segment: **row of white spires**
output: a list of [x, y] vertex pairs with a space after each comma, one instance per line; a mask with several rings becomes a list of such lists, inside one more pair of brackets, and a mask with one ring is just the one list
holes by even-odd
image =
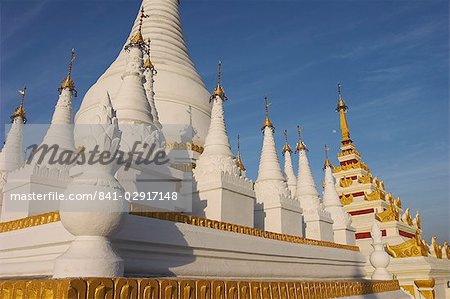
[[[300, 206], [302, 210], [319, 213], [327, 218], [331, 217], [334, 221], [346, 226], [350, 225], [350, 219], [341, 204], [335, 187], [331, 164], [327, 159], [324, 166], [325, 174], [323, 200], [323, 204], [320, 203], [320, 197], [313, 179], [307, 156], [307, 150], [300, 137], [297, 149], [299, 156], [299, 165], [297, 179], [294, 173], [291, 160], [291, 150], [287, 144], [283, 150], [285, 158], [285, 169], [284, 174], [281, 170], [273, 135], [274, 129], [268, 113], [269, 105], [266, 98], [266, 117], [262, 128], [263, 132], [263, 142], [257, 180], [254, 187], [257, 201], [265, 201], [269, 194], [274, 198], [293, 206]], [[156, 72], [150, 58], [149, 42], [145, 41], [139, 28], [138, 32], [132, 36], [125, 49], [128, 53], [127, 65], [122, 76], [122, 83], [116, 96], [114, 108], [119, 124], [146, 124], [161, 127], [154, 101], [153, 83]], [[238, 151], [237, 160], [231, 150], [225, 126], [223, 102], [227, 99], [220, 83], [220, 63], [218, 84], [212, 93], [211, 121], [204, 147], [204, 151], [197, 162], [197, 167], [194, 171], [194, 175], [203, 172], [215, 172], [219, 171], [239, 176], [245, 177], [245, 171]], [[6, 173], [20, 167], [23, 163], [22, 144], [22, 129], [17, 127], [21, 127], [26, 121], [26, 117], [23, 102], [25, 95], [25, 88], [22, 92], [21, 103], [12, 116], [13, 127], [9, 133], [0, 157], [0, 171]], [[72, 97], [76, 96], [75, 85], [71, 77], [72, 63], [74, 59], [73, 51], [68, 74], [59, 87], [60, 96], [54, 110], [51, 124], [73, 124], [73, 112]], [[58, 144], [63, 149], [74, 150], [75, 146], [72, 136], [52, 136], [51, 127], [44, 138], [44, 144]], [[219, 165], [212, 166], [209, 162], [211, 157], [220, 161]], [[105, 100], [101, 103], [112, 106], [108, 93]], [[17, 153], [11, 155], [11, 150]]]

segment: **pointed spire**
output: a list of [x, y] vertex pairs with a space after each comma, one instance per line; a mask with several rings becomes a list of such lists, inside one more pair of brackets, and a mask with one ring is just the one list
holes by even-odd
[[334, 222], [334, 227], [344, 227], [350, 225], [350, 218], [344, 208], [341, 202], [335, 186], [335, 182], [332, 171], [332, 166], [328, 159], [328, 148], [326, 145], [326, 159], [324, 169], [324, 182], [323, 199], [323, 203], [325, 210], [329, 212]]
[[[307, 150], [299, 134], [300, 139], [297, 147], [297, 151], [299, 154], [299, 162], [297, 179], [296, 192], [296, 198], [300, 201], [301, 207], [305, 210], [315, 210], [319, 209], [320, 200], [319, 199], [319, 194], [316, 187], [309, 164], [307, 156]], [[299, 128], [298, 133], [302, 132]]]
[[285, 181], [281, 171], [280, 164], [278, 158], [273, 133], [274, 135], [274, 128], [272, 123], [269, 118], [268, 113], [268, 109], [270, 105], [268, 101], [267, 97], [265, 97], [265, 105], [266, 117], [262, 128], [263, 132], [263, 144], [260, 161], [257, 181], [268, 180], [274, 180]]
[[199, 159], [194, 173], [198, 181], [200, 181], [205, 177], [207, 180], [209, 174], [219, 171], [239, 176], [240, 174], [239, 168], [237, 167], [235, 158], [231, 150], [225, 124], [223, 104], [225, 99], [219, 95], [210, 98], [212, 102], [211, 115], [211, 120], [205, 141], [204, 150]]
[[21, 117], [24, 124], [27, 120], [26, 117], [26, 113], [24, 107], [24, 102], [27, 88], [25, 84], [23, 88], [24, 89], [18, 91], [21, 96], [20, 105], [19, 105], [11, 116], [11, 122], [14, 123], [14, 122], [17, 117]]
[[218, 63], [218, 75], [217, 84], [211, 96], [211, 100], [217, 96], [218, 96], [224, 100], [227, 100], [227, 98], [224, 91], [222, 86], [221, 86], [222, 64], [220, 60]]
[[284, 162], [284, 172], [290, 192], [291, 192], [292, 197], [294, 197], [296, 192], [296, 178], [292, 164], [291, 156], [292, 152], [293, 152], [288, 143], [287, 130], [284, 130], [285, 142], [282, 153], [284, 156], [285, 161]]
[[271, 104], [271, 103], [268, 102], [268, 98], [266, 95], [264, 99], [265, 101], [265, 117], [266, 115], [262, 128], [263, 131], [266, 127], [268, 127], [272, 128], [273, 131], [274, 129], [273, 125], [269, 117], [269, 109], [268, 109]]
[[131, 47], [139, 47], [143, 49], [148, 47], [148, 45], [144, 40], [142, 33], [142, 31], [143, 19], [149, 17], [149, 15], [145, 15], [144, 6], [141, 7], [141, 8], [139, 20], [139, 24], [138, 31], [132, 36], [131, 37], [129, 43], [125, 46], [125, 50], [127, 50]]
[[237, 149], [236, 164], [239, 168], [241, 171], [245, 172], [246, 170], [244, 166], [241, 158], [240, 147], [240, 137], [238, 133], [237, 138]]
[[288, 140], [287, 131], [286, 129], [284, 130], [285, 144], [282, 150], [282, 154], [285, 155], [286, 152], [288, 152], [292, 153], [292, 150], [290, 146], [289, 145]]
[[297, 126], [298, 138], [299, 136], [299, 142], [297, 143], [296, 152], [297, 153], [298, 153], [303, 150], [305, 151], [309, 151], [308, 150], [306, 146], [303, 141], [302, 137], [301, 133], [302, 135], [303, 128], [302, 128], [299, 126]]
[[74, 49], [72, 49], [71, 52], [71, 56], [68, 69], [68, 73], [66, 77], [61, 83], [60, 88], [59, 86], [58, 91], [61, 95], [62, 90], [67, 89], [72, 92], [72, 93], [75, 97], [77, 96], [77, 92], [75, 88], [75, 85], [71, 77], [71, 75], [73, 64], [76, 58]]
[[325, 161], [323, 169], [326, 169], [328, 167], [332, 168], [332, 165], [330, 161], [329, 160], [329, 149], [330, 149], [328, 145], [325, 144]]
[[338, 85], [338, 102], [337, 106], [336, 111], [339, 112], [340, 118], [340, 125], [342, 140], [341, 140], [343, 144], [350, 143], [351, 143], [349, 129], [346, 118], [346, 111], [348, 110], [348, 106], [345, 103], [343, 97], [342, 99], [341, 90], [342, 86], [339, 80]]

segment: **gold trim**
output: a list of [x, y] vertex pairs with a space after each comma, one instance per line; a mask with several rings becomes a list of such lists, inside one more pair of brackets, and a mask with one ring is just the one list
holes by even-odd
[[186, 142], [188, 143], [182, 143], [175, 142], [171, 143], [167, 143], [166, 146], [166, 150], [170, 151], [175, 150], [190, 150], [198, 153], [201, 154], [203, 153], [204, 149], [203, 147], [192, 143]]
[[434, 299], [435, 297], [435, 293], [433, 289], [434, 289], [435, 284], [435, 280], [433, 279], [429, 279], [427, 280], [415, 280], [414, 282], [418, 289], [419, 289], [419, 293], [426, 299]]
[[342, 195], [340, 200], [343, 205], [348, 205], [352, 203], [354, 199], [352, 194], [348, 194], [350, 195]]
[[354, 154], [360, 157], [361, 156], [360, 152], [359, 152], [353, 148], [350, 148], [352, 149], [348, 149], [343, 151], [342, 152], [337, 154], [339, 158], [340, 157], [341, 157], [349, 155]]
[[384, 200], [385, 198], [385, 196], [383, 192], [377, 187], [377, 189], [369, 194], [370, 193], [365, 192], [365, 200], [367, 201], [380, 200]]
[[389, 207], [385, 210], [376, 214], [377, 219], [382, 222], [399, 221], [400, 219], [400, 211], [401, 203], [399, 197], [395, 200], [393, 200], [393, 196], [389, 193], [387, 197], [389, 202]]
[[405, 211], [405, 212], [401, 219], [402, 221], [403, 222], [409, 225], [409, 226], [413, 226], [413, 221], [410, 214], [410, 210], [408, 207]]
[[380, 293], [401, 290], [397, 280], [387, 281], [358, 280], [346, 281], [257, 281], [233, 280], [220, 280], [178, 279], [114, 278], [75, 278], [73, 279], [23, 280], [0, 280], [0, 292], [1, 298], [21, 298], [52, 299], [74, 298], [81, 299], [126, 299], [130, 298], [137, 299], [157, 298], [166, 299], [211, 299], [234, 298], [246, 299], [269, 298], [298, 299], [314, 298], [319, 299], [344, 297]]
[[426, 280], [415, 280], [414, 282], [416, 286], [420, 289], [421, 288], [434, 288], [435, 284], [435, 280], [433, 279], [430, 279]]
[[0, 233], [23, 229], [35, 226], [47, 224], [60, 221], [60, 217], [59, 212], [51, 212], [43, 214], [19, 219], [6, 222], [0, 222]]
[[231, 232], [239, 233], [253, 236], [282, 241], [306, 245], [328, 247], [354, 251], [359, 251], [359, 246], [354, 246], [334, 243], [332, 242], [323, 241], [308, 239], [297, 236], [295, 236], [260, 230], [255, 228], [238, 225], [199, 217], [195, 216], [169, 212], [134, 212], [130, 212], [131, 215], [146, 217], [175, 222], [183, 223], [197, 226], [211, 228]]
[[443, 247], [443, 254], [445, 251], [445, 255], [447, 255], [442, 257], [445, 258], [450, 259], [450, 249], [448, 241], [445, 241]]
[[370, 174], [367, 174], [367, 175], [359, 177], [358, 180], [359, 183], [362, 184], [372, 183], [372, 178]]
[[442, 246], [440, 246], [437, 242], [437, 237], [433, 235], [431, 245], [433, 248], [434, 253], [433, 256], [435, 256], [437, 258], [442, 259]]
[[402, 285], [404, 286], [400, 286], [404, 291], [408, 293], [415, 298], [415, 289], [414, 285]]
[[414, 238], [397, 245], [390, 245], [386, 242], [386, 249], [387, 253], [391, 255], [394, 258], [417, 257], [420, 256], [428, 256], [428, 247], [426, 243], [422, 240], [419, 232], [417, 232]]
[[[217, 221], [190, 215], [185, 215], [177, 213], [165, 212], [141, 212], [135, 211], [129, 213], [132, 215], [153, 218], [175, 222], [184, 223], [197, 226], [210, 228], [260, 237], [294, 243], [343, 249], [354, 251], [359, 251], [359, 246], [354, 246], [334, 243], [325, 241], [313, 240], [290, 235], [271, 232], [229, 223], [221, 222]], [[40, 215], [14, 220], [13, 221], [0, 223], [0, 233], [27, 228], [30, 227], [60, 221], [60, 217], [59, 212], [56, 211]]]
[[339, 184], [340, 186], [344, 188], [349, 187], [353, 184], [353, 182], [352, 178], [348, 177], [348, 178], [344, 176], [344, 177], [340, 179]]
[[358, 162], [350, 164], [334, 167], [334, 173], [335, 173], [348, 170], [358, 169], [362, 169], [368, 172], [370, 172], [370, 170], [368, 166], [363, 162], [358, 161]]

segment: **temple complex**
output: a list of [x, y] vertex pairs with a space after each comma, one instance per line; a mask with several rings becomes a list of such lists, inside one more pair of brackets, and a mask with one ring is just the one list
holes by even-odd
[[[276, 120], [271, 118], [269, 98], [264, 97], [265, 109], [261, 113], [261, 147], [253, 152], [260, 157], [256, 181], [248, 179], [240, 151], [240, 140], [235, 154], [230, 146], [225, 113], [228, 99], [222, 81], [222, 62], [218, 64], [217, 84], [209, 94], [189, 55], [182, 32], [179, 0], [143, 0], [132, 30], [117, 58], [89, 89], [74, 116], [73, 99], [77, 94], [72, 76], [75, 53], [71, 51], [69, 70], [59, 87], [53, 116], [40, 142], [41, 146], [55, 147], [54, 153], [63, 163], [54, 163], [53, 158], [33, 159], [42, 149], [36, 148], [25, 158], [22, 149], [27, 144], [25, 103], [26, 88], [20, 91], [20, 104], [11, 117], [11, 127], [0, 155], [0, 298], [68, 298], [123, 299], [166, 298], [170, 299], [257, 298], [319, 299], [332, 298], [445, 298], [445, 285], [450, 278], [450, 250], [447, 242], [441, 247], [435, 237], [429, 246], [421, 237], [420, 214], [413, 219], [408, 208], [403, 210], [401, 201], [385, 190], [384, 183], [373, 177], [351, 140], [346, 115], [347, 107], [342, 97], [340, 83], [338, 101], [342, 138], [339, 166], [332, 165], [325, 146], [322, 188], [318, 189], [313, 177], [301, 128], [297, 128], [298, 142], [295, 148], [288, 144], [286, 131], [282, 166], [276, 142]], [[150, 190], [158, 190], [162, 194], [158, 200], [147, 198]], [[44, 196], [42, 201], [14, 200], [19, 197]], [[65, 199], [45, 201], [45, 194]], [[106, 157], [110, 163], [95, 163]], [[294, 171], [293, 163], [298, 163], [298, 173]], [[83, 157], [91, 153], [89, 162]], [[78, 200], [81, 195], [89, 199]]]

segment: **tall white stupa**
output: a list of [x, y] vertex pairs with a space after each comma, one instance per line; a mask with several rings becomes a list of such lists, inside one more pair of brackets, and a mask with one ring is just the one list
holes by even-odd
[[[159, 121], [162, 125], [174, 125], [185, 126], [187, 131], [192, 124], [192, 134], [188, 133], [181, 136], [166, 136], [169, 147], [174, 142], [183, 144], [190, 143], [203, 147], [210, 121], [209, 94], [189, 55], [183, 35], [179, 10], [179, 0], [144, 0], [141, 5], [144, 9], [147, 17], [143, 19], [142, 30], [142, 36], [151, 40], [152, 54], [152, 62], [158, 69], [158, 78], [154, 83], [155, 103], [158, 111]], [[75, 123], [84, 123], [92, 117], [95, 106], [107, 91], [111, 97], [113, 108], [116, 104], [116, 95], [121, 84], [121, 78], [126, 66], [126, 53], [123, 49], [116, 59], [106, 71], [88, 91], [85, 96], [80, 108], [75, 117]], [[130, 38], [136, 34], [139, 28], [140, 20], [138, 16], [130, 33]]]

